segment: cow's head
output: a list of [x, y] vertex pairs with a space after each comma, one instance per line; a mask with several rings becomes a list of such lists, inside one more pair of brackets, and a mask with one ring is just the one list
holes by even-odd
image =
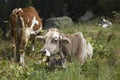
[[44, 45], [42, 49], [39, 51], [41, 52], [47, 56], [52, 56], [50, 55], [55, 54], [59, 52], [60, 50], [60, 44], [61, 42], [65, 44], [71, 43], [69, 39], [62, 35], [61, 37], [59, 30], [56, 28], [53, 28], [49, 29], [49, 30], [46, 34], [45, 36], [37, 36], [36, 38], [44, 40]]

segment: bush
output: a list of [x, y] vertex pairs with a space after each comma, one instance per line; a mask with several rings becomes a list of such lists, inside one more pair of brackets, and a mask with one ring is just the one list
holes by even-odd
[[112, 13], [112, 11], [120, 11], [120, 5], [119, 7], [120, 0], [99, 0], [98, 4], [99, 4], [102, 9], [104, 10], [103, 14], [107, 15], [111, 15]]

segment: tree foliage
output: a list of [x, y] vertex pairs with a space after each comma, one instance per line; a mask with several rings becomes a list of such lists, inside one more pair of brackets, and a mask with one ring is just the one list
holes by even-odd
[[98, 2], [101, 8], [104, 10], [103, 14], [109, 15], [110, 14], [114, 11], [120, 12], [120, 5], [119, 7], [120, 3], [119, 5], [120, 1], [120, 0], [99, 0]]
[[44, 22], [47, 18], [53, 17], [66, 16], [72, 17], [73, 21], [77, 21], [79, 18], [81, 16], [87, 11], [89, 10], [94, 12], [97, 15], [103, 15], [108, 16], [110, 17], [114, 15], [112, 12], [115, 11], [119, 13], [120, 11], [120, 5], [119, 7], [120, 0], [0, 0], [0, 22], [1, 26], [0, 27], [3, 27], [4, 25], [4, 21], [9, 19], [9, 16], [13, 9], [15, 8], [31, 6], [34, 6], [37, 10], [41, 18], [42, 16]]

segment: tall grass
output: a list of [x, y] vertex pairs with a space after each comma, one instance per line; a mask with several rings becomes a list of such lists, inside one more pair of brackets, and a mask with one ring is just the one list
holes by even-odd
[[[113, 26], [106, 29], [104, 29], [99, 26], [93, 21], [84, 23], [78, 24], [76, 24], [72, 27], [65, 27], [60, 30], [61, 32], [66, 33], [74, 33], [80, 31], [82, 31], [84, 35], [84, 36], [87, 40], [88, 41], [92, 43], [94, 50], [93, 60], [88, 60], [82, 67], [79, 62], [76, 61], [72, 62], [68, 62], [68, 65], [66, 69], [62, 69], [62, 68], [58, 66], [53, 70], [49, 70], [46, 63], [39, 64], [39, 62], [41, 59], [41, 57], [39, 51], [43, 44], [42, 42], [37, 41], [36, 44], [36, 48], [34, 53], [32, 52], [31, 51], [30, 43], [28, 44], [25, 57], [26, 67], [22, 67], [20, 66], [16, 63], [12, 62], [12, 60], [10, 44], [9, 40], [7, 41], [5, 41], [1, 39], [0, 44], [1, 45], [0, 50], [0, 80], [119, 80], [120, 78], [120, 36], [120, 26], [117, 24], [113, 24]], [[109, 39], [110, 37], [110, 41]]]

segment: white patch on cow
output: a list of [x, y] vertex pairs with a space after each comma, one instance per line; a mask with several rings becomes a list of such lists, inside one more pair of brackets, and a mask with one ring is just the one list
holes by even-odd
[[35, 48], [33, 44], [32, 47], [32, 51], [35, 51]]
[[32, 32], [30, 33], [35, 35], [36, 33], [36, 31], [30, 31]]
[[27, 23], [29, 23], [29, 21], [31, 20], [27, 19]]
[[59, 32], [54, 31], [50, 31], [44, 36], [48, 37], [46, 36], [52, 36], [52, 38], [57, 38], [55, 39], [59, 38]]
[[[36, 17], [34, 15], [31, 26], [29, 27], [31, 28], [26, 28], [26, 35], [28, 39], [30, 36], [30, 34], [35, 34], [39, 31], [37, 30], [38, 31], [33, 31], [33, 27], [34, 27], [36, 23], [38, 26], [39, 23], [36, 19]], [[40, 32], [41, 28], [41, 26], [39, 29]]]
[[58, 32], [54, 32], [53, 36], [55, 39], [55, 37], [59, 38], [59, 33]]
[[29, 27], [33, 29], [33, 28], [35, 25], [36, 23], [38, 26], [39, 22], [36, 20], [36, 17], [34, 15], [31, 26]]
[[20, 54], [20, 63], [24, 65], [24, 57], [25, 53], [21, 53], [23, 54]]
[[15, 12], [15, 14], [20, 11], [22, 12], [24, 11], [20, 8], [18, 8], [20, 9], [16, 8], [12, 11], [13, 15]]
[[22, 12], [24, 11], [20, 8], [17, 10]]
[[31, 30], [31, 28], [26, 28], [26, 37], [29, 38], [30, 38]]
[[50, 52], [46, 49], [45, 52], [46, 50], [46, 56], [51, 56]]

